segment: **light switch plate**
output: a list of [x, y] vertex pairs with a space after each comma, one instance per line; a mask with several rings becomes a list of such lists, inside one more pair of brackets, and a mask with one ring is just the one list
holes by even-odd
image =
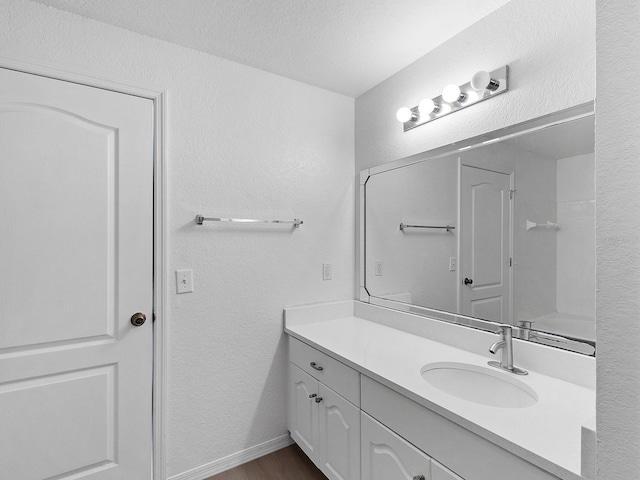
[[375, 276], [382, 276], [383, 274], [383, 262], [381, 261], [376, 261], [375, 264]]
[[176, 270], [176, 294], [188, 293], [193, 292], [193, 272], [190, 268], [186, 270]]
[[326, 264], [323, 264], [323, 280], [331, 280], [332, 276], [332, 265], [328, 263], [324, 263]]

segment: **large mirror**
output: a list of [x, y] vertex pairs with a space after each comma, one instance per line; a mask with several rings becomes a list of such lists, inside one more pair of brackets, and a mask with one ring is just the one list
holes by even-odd
[[416, 313], [444, 312], [451, 318], [471, 318], [514, 325], [526, 333], [519, 336], [589, 354], [595, 354], [595, 199], [594, 176], [594, 117], [590, 112], [573, 112], [516, 128], [511, 132], [500, 132], [413, 158], [370, 169], [362, 173], [363, 261], [364, 293], [369, 300]]

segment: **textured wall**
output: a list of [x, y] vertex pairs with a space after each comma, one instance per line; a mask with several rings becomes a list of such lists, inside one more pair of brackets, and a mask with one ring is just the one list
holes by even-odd
[[[513, 0], [507, 4], [361, 96], [356, 99], [356, 175], [365, 168], [414, 154], [593, 100], [595, 96], [594, 72], [595, 68], [595, 14], [592, 0]], [[477, 70], [492, 70], [505, 64], [510, 64], [510, 91], [489, 101], [481, 103], [405, 133], [394, 116], [399, 106], [415, 106], [422, 98], [438, 96], [447, 83], [465, 83]]]
[[640, 358], [638, 350], [640, 343], [640, 233], [640, 162], [640, 145], [638, 138], [640, 119], [638, 104], [640, 93], [630, 86], [635, 84], [640, 73], [640, 36], [637, 31], [640, 20], [640, 4], [635, 0], [624, 0], [615, 2], [597, 1], [597, 66], [596, 173], [596, 246], [597, 296], [596, 303], [598, 351], [597, 362], [597, 392], [598, 480], [639, 479], [640, 465]]
[[[354, 254], [353, 223], [353, 100], [290, 80], [23, 0], [0, 1], [0, 53], [24, 56], [104, 77], [169, 90], [168, 160], [169, 164], [169, 339], [168, 472], [171, 476], [216, 460], [286, 433], [286, 355], [282, 331], [283, 306], [353, 298]], [[284, 226], [239, 227], [217, 224], [195, 227], [194, 214], [304, 219], [304, 225], [295, 232]], [[194, 268], [195, 293], [175, 296], [173, 269]], [[322, 262], [333, 263], [333, 281], [322, 281]]]

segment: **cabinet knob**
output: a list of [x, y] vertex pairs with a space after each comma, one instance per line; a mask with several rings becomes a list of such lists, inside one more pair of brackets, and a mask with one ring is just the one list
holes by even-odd
[[315, 394], [310, 394], [309, 397], [310, 399], [313, 398], [317, 397], [317, 394], [313, 393]]
[[323, 367], [316, 364], [316, 362], [310, 362], [310, 366], [316, 370], [321, 371], [323, 370]]
[[316, 397], [315, 400], [316, 403], [318, 403], [322, 402], [323, 398], [321, 397]]
[[425, 476], [423, 475], [417, 475], [413, 477], [413, 480], [425, 480]]

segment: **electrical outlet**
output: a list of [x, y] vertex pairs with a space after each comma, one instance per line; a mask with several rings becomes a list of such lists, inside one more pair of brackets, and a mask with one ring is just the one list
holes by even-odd
[[383, 274], [383, 262], [381, 261], [376, 261], [375, 264], [375, 276], [382, 276]]
[[332, 265], [328, 263], [324, 263], [326, 264], [323, 264], [323, 280], [331, 280], [332, 278]]
[[456, 257], [450, 257], [449, 262], [449, 271], [456, 271], [456, 263], [457, 265]]
[[176, 290], [177, 294], [188, 293], [193, 292], [193, 271], [190, 269], [186, 270], [176, 270]]

